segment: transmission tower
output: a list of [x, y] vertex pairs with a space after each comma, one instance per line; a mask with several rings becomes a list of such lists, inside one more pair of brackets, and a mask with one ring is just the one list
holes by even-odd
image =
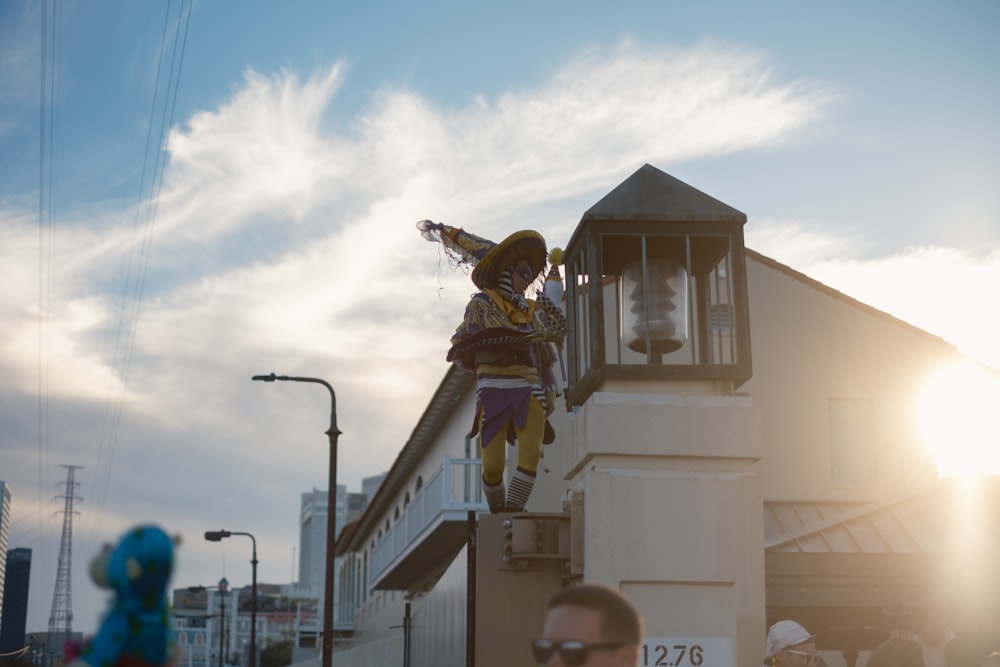
[[49, 665], [62, 664], [62, 645], [71, 638], [73, 617], [71, 599], [72, 531], [72, 516], [79, 513], [74, 511], [74, 500], [83, 500], [74, 493], [80, 484], [74, 481], [75, 471], [83, 466], [60, 465], [68, 470], [64, 494], [54, 499], [63, 498], [64, 502], [62, 531], [55, 586], [48, 628], [48, 638], [46, 650], [46, 663]]

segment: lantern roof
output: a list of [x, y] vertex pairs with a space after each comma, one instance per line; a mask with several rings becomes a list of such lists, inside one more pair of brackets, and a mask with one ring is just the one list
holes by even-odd
[[650, 165], [646, 164], [611, 191], [584, 213], [580, 222], [603, 220], [652, 220], [685, 222], [710, 221], [746, 223], [747, 215]]

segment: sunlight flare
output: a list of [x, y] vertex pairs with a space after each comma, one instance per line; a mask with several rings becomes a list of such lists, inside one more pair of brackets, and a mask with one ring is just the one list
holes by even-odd
[[927, 380], [921, 394], [917, 409], [917, 417], [925, 442], [934, 455], [940, 477], [964, 474], [985, 473], [1000, 473], [1000, 439], [994, 420], [996, 411], [1000, 405], [1000, 376], [979, 365], [969, 362], [961, 362], [941, 369]]

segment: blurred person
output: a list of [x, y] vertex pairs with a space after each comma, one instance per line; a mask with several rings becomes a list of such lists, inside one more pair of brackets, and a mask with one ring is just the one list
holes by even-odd
[[917, 636], [913, 611], [911, 605], [901, 604], [893, 604], [888, 607], [884, 608], [882, 612], [883, 623], [887, 628], [889, 636], [885, 641], [872, 650], [867, 660], [866, 667], [924, 667], [924, 660], [920, 644], [916, 641]]
[[582, 584], [565, 588], [550, 599], [542, 636], [532, 642], [532, 652], [538, 664], [550, 667], [637, 667], [639, 659], [639, 649], [644, 630], [642, 618], [631, 602], [616, 590], [597, 584]]
[[944, 613], [937, 607], [927, 607], [920, 611], [916, 627], [918, 631], [914, 638], [921, 648], [924, 667], [976, 667], [976, 662], [966, 644], [957, 637], [955, 631], [948, 625]]
[[775, 623], [769, 629], [766, 642], [766, 649], [763, 664], [773, 667], [823, 667], [824, 663], [816, 648], [815, 641], [815, 635], [810, 633], [800, 624], [791, 620], [783, 620]]
[[979, 667], [1000, 667], [1000, 650], [996, 650], [991, 652], [988, 656], [979, 663]]

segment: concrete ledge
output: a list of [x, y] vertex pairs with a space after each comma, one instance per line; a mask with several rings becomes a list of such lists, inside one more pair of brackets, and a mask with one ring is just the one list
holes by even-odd
[[[563, 463], [567, 478], [571, 477], [594, 456], [605, 455], [620, 457], [694, 457], [702, 459], [759, 459], [763, 453], [760, 412], [753, 407], [749, 397], [598, 392], [592, 395], [574, 416], [567, 430]], [[730, 470], [731, 463], [723, 466]]]

